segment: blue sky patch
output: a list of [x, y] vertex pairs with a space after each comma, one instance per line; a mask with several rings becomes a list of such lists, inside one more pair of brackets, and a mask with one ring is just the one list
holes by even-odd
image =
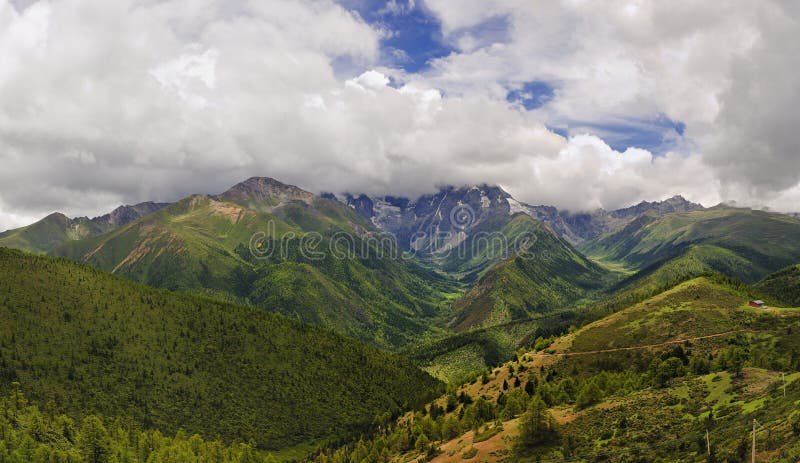
[[400, 0], [389, 2], [385, 0], [339, 0], [340, 4], [346, 8], [357, 12], [370, 25], [387, 33], [381, 40], [381, 64], [402, 69], [411, 73], [419, 72], [427, 68], [431, 60], [447, 56], [455, 50], [443, 39], [440, 21], [418, 1]]
[[553, 99], [554, 95], [554, 87], [545, 82], [541, 81], [534, 81], [525, 83], [519, 88], [509, 91], [507, 98], [509, 102], [521, 104], [527, 110], [532, 110], [540, 107]]
[[[473, 50], [510, 40], [509, 18], [505, 16], [494, 16], [477, 25], [453, 31], [445, 41], [439, 19], [425, 7], [422, 0], [336, 0], [345, 8], [357, 13], [374, 28], [385, 32], [380, 43], [380, 65], [402, 69], [409, 73], [418, 73], [428, 69], [432, 60], [448, 56], [453, 52]], [[615, 118], [608, 122], [570, 121], [556, 121], [547, 128], [563, 136], [590, 133], [601, 138], [617, 151], [623, 151], [629, 147], [646, 149], [657, 155], [679, 147], [684, 143], [685, 124], [679, 121], [673, 121], [665, 115], [661, 114], [651, 118]], [[527, 111], [535, 110], [546, 105], [556, 97], [554, 84], [541, 80], [510, 84], [506, 98], [508, 102], [519, 105]], [[333, 63], [335, 69], [345, 70], [345, 75], [356, 75], [363, 71], [358, 63], [350, 62], [347, 57], [342, 57]], [[396, 86], [394, 81], [389, 85]]]
[[652, 119], [622, 119], [612, 123], [571, 123], [569, 129], [569, 134], [591, 133], [600, 137], [612, 148], [617, 151], [623, 151], [629, 147], [643, 148], [655, 154], [663, 154], [678, 147], [684, 142], [683, 137], [686, 127], [684, 122], [672, 120], [662, 113]]

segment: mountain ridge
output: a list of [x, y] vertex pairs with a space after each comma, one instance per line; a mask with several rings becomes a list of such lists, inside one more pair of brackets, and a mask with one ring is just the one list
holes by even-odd
[[382, 196], [370, 196], [363, 194], [346, 193], [340, 200], [335, 194], [326, 193], [326, 197], [338, 199], [348, 205], [383, 230], [395, 234], [401, 239], [407, 239], [409, 234], [402, 223], [403, 218], [410, 218], [417, 223], [424, 222], [431, 211], [426, 207], [435, 204], [447, 207], [446, 196], [451, 195], [450, 200], [470, 205], [478, 213], [474, 200], [467, 198], [470, 192], [479, 191], [482, 198], [497, 202], [496, 208], [509, 214], [523, 212], [538, 220], [546, 223], [556, 232], [574, 245], [593, 238], [624, 225], [633, 218], [648, 212], [663, 214], [678, 212], [685, 212], [705, 209], [702, 205], [688, 201], [680, 193], [661, 201], [643, 201], [628, 207], [610, 210], [600, 208], [592, 211], [574, 212], [549, 205], [534, 205], [518, 201], [500, 186], [487, 184], [476, 184], [460, 186], [443, 186], [435, 193], [424, 194], [415, 200], [404, 197]]
[[199, 293], [255, 306], [279, 313], [390, 349], [395, 349], [426, 333], [437, 330], [434, 321], [443, 309], [444, 294], [454, 291], [453, 283], [402, 257], [386, 240], [381, 240], [377, 229], [347, 206], [268, 178], [251, 178], [218, 195], [191, 195], [147, 216], [104, 234], [84, 240], [67, 242], [53, 250], [53, 254], [81, 262], [161, 288]]
[[65, 242], [89, 238], [99, 235], [125, 225], [166, 207], [170, 203], [157, 203], [149, 201], [131, 205], [123, 205], [106, 214], [91, 218], [83, 216], [71, 218], [60, 212], [55, 212], [30, 225], [0, 233], [0, 245], [40, 253], [48, 253]]

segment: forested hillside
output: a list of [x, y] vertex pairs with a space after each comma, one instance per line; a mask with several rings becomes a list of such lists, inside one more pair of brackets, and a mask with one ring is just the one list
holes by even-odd
[[800, 395], [800, 309], [764, 309], [747, 307], [747, 288], [720, 277], [692, 279], [602, 319], [518, 353], [511, 362], [482, 370], [481, 374], [428, 405], [426, 412], [409, 413], [375, 438], [324, 451], [316, 460], [321, 463], [342, 463], [385, 454], [392, 461], [429, 461], [440, 463], [469, 461], [510, 462], [557, 461], [660, 462], [749, 462], [753, 418], [757, 421], [757, 461], [796, 462], [800, 456], [800, 415], [795, 408]]
[[154, 289], [63, 259], [35, 256], [0, 247], [0, 393], [8, 395], [14, 381], [33, 402], [80, 419], [90, 414], [131, 421], [144, 429], [157, 429], [170, 436], [182, 429], [209, 439], [250, 442], [259, 448], [277, 449], [311, 440], [339, 436], [365, 429], [379, 416], [385, 417], [426, 400], [440, 384], [403, 358], [373, 349], [324, 329], [306, 326], [278, 315], [200, 297]]
[[199, 461], [212, 461], [222, 463], [278, 463], [276, 457], [271, 452], [261, 451], [246, 443], [236, 443], [228, 445], [218, 440], [209, 441], [196, 434], [190, 435], [180, 431], [175, 436], [166, 436], [156, 430], [146, 430], [129, 420], [105, 420], [95, 415], [89, 415], [77, 420], [70, 416], [57, 412], [48, 406], [43, 409], [29, 402], [21, 390], [13, 389], [6, 397], [0, 397], [0, 461], [7, 463], [91, 463], [110, 462], [195, 463]]
[[757, 295], [764, 298], [769, 304], [779, 305], [789, 307], [800, 307], [800, 265], [794, 265], [781, 270], [764, 278], [756, 284], [754, 288]]

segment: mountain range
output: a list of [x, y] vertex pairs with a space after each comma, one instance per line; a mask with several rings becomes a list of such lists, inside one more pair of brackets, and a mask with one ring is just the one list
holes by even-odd
[[[448, 213], [457, 205], [467, 205], [474, 214], [472, 225], [476, 225], [494, 215], [501, 214], [511, 215], [522, 212], [547, 225], [572, 244], [578, 244], [625, 225], [641, 215], [651, 212], [661, 214], [702, 210], [703, 206], [688, 201], [679, 195], [662, 201], [650, 202], [644, 201], [626, 208], [609, 211], [600, 208], [589, 212], [573, 212], [546, 205], [531, 205], [517, 201], [500, 187], [485, 184], [458, 188], [450, 186], [441, 188], [439, 192], [422, 196], [416, 200], [401, 197], [383, 196], [371, 197], [363, 194], [355, 195], [347, 194], [341, 200], [383, 230], [393, 233], [403, 245], [410, 245], [410, 239], [416, 231], [450, 231], [450, 223], [442, 212]], [[326, 197], [336, 199], [335, 195], [327, 193]]]
[[[174, 439], [157, 445], [187, 445], [182, 429], [228, 446], [246, 442], [253, 452], [229, 461], [271, 461], [270, 450], [282, 460], [351, 461], [442, 461], [555, 458], [621, 451], [609, 461], [626, 461], [633, 442], [659, 442], [648, 430], [675, 434], [682, 447], [660, 451], [642, 449], [643, 461], [673, 461], [691, 448], [680, 435], [696, 437], [704, 425], [720, 433], [716, 451], [735, 462], [740, 414], [755, 413], [785, 438], [792, 430], [781, 418], [787, 408], [773, 396], [775, 372], [800, 368], [800, 346], [795, 342], [796, 310], [783, 307], [800, 305], [800, 220], [790, 215], [721, 205], [706, 209], [679, 196], [617, 210], [576, 213], [519, 202], [497, 185], [453, 186], [416, 199], [314, 193], [265, 177], [252, 177], [218, 194], [195, 194], [171, 203], [140, 203], [91, 219], [54, 213], [33, 224], [0, 234], [0, 391], [13, 399], [0, 400], [11, 417], [22, 392], [38, 407], [91, 424], [95, 415], [112, 424], [120, 462], [125, 448], [140, 445], [120, 436], [120, 429], [160, 430]], [[73, 438], [69, 427], [46, 424], [47, 433], [27, 422], [60, 423], [67, 418], [36, 419], [38, 408], [25, 408], [25, 420], [0, 418], [0, 432], [30, 437], [53, 460], [74, 461], [86, 437]], [[553, 440], [521, 440], [531, 406], [554, 414]], [[652, 398], [684, 414], [680, 424], [671, 425], [631, 415], [637, 408], [661, 418], [665, 411], [649, 402]], [[0, 460], [5, 448], [31, 448], [0, 438]], [[609, 424], [600, 416], [607, 408], [619, 420]], [[185, 460], [200, 459], [199, 440]], [[791, 447], [772, 445], [790, 456]]]
[[70, 218], [63, 214], [56, 212], [35, 223], [25, 227], [0, 233], [0, 243], [5, 246], [40, 253], [47, 253], [65, 242], [93, 237], [127, 224], [167, 206], [167, 203], [144, 202], [132, 206], [126, 205], [121, 206], [109, 213], [90, 219], [86, 217]]
[[[555, 310], [595, 301], [604, 288], [662, 285], [708, 272], [718, 272], [750, 282], [800, 260], [797, 219], [779, 214], [720, 206], [708, 209], [677, 196], [658, 202], [643, 202], [620, 210], [577, 213], [519, 202], [498, 186], [447, 187], [414, 200], [385, 196], [315, 194], [270, 178], [256, 176], [215, 195], [196, 194], [170, 204], [152, 202], [123, 207], [101, 217], [70, 219], [57, 212], [27, 227], [0, 233], [0, 245], [66, 257], [161, 288], [199, 293], [288, 315], [386, 348], [401, 349], [421, 339], [524, 320]], [[315, 249], [307, 249], [312, 236]]]

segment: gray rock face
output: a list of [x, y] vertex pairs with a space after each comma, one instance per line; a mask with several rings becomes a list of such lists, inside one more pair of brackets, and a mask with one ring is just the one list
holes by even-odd
[[124, 205], [119, 207], [107, 214], [91, 219], [91, 221], [100, 225], [109, 226], [113, 228], [120, 227], [159, 210], [170, 204], [168, 203], [143, 202], [135, 205]]
[[[572, 212], [545, 205], [532, 205], [520, 202], [498, 186], [477, 185], [466, 187], [444, 187], [434, 194], [425, 195], [415, 200], [393, 197], [368, 197], [364, 195], [348, 195], [344, 201], [364, 217], [370, 220], [380, 229], [395, 235], [402, 247], [408, 248], [416, 233], [449, 234], [485, 223], [493, 216], [523, 213], [546, 224], [556, 233], [574, 245], [626, 225], [644, 214], [653, 213], [660, 215], [669, 213], [702, 210], [703, 206], [693, 203], [678, 195], [663, 201], [643, 201], [631, 207], [610, 211], [599, 209], [589, 212]], [[432, 250], [436, 250], [437, 246], [433, 245]]]
[[478, 185], [466, 187], [444, 187], [434, 194], [425, 195], [413, 201], [406, 198], [388, 196], [368, 198], [364, 195], [348, 195], [345, 201], [360, 214], [368, 219], [380, 229], [393, 234], [403, 249], [424, 249], [432, 254], [444, 247], [454, 245], [471, 230], [498, 216], [508, 217], [512, 209], [508, 200], [512, 197], [498, 186]]
[[213, 199], [241, 203], [263, 203], [268, 206], [274, 206], [284, 202], [295, 201], [301, 201], [309, 204], [313, 202], [316, 197], [314, 194], [293, 185], [288, 185], [268, 177], [252, 177], [232, 187], [220, 195], [211, 196]]

